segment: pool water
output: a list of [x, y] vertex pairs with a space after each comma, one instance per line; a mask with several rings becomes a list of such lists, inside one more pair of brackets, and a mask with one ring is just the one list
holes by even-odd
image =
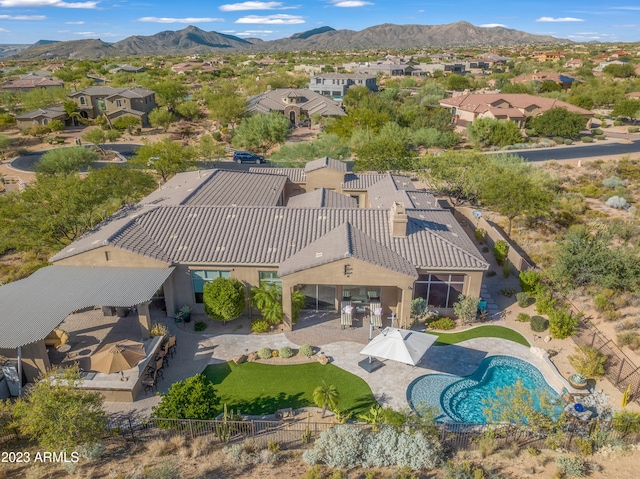
[[546, 393], [551, 401], [558, 404], [556, 410], [557, 414], [562, 410], [560, 396], [545, 380], [541, 372], [528, 362], [508, 356], [493, 356], [482, 361], [477, 369], [472, 375], [465, 377], [441, 374], [429, 374], [416, 379], [409, 385], [407, 396], [411, 407], [417, 411], [426, 406], [435, 406], [441, 413], [436, 419], [440, 422], [457, 422], [486, 423], [486, 417], [482, 411], [487, 407], [482, 401], [496, 397], [496, 390], [515, 385], [520, 379], [525, 389], [533, 392], [534, 407], [539, 408], [539, 397]]

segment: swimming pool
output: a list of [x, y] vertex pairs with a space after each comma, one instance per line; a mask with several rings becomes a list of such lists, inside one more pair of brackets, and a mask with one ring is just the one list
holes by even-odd
[[[556, 401], [560, 404], [560, 396], [545, 380], [541, 372], [535, 367], [527, 362], [514, 357], [502, 356], [493, 356], [483, 360], [476, 371], [472, 375], [464, 377], [440, 374], [429, 374], [416, 379], [409, 386], [407, 393], [408, 400], [412, 408], [418, 411], [423, 406], [434, 406], [442, 413], [436, 418], [440, 422], [457, 422], [486, 423], [486, 418], [482, 410], [486, 407], [483, 403], [484, 400], [496, 397], [495, 391], [506, 386], [512, 386], [520, 379], [525, 389], [535, 392], [534, 397], [534, 406], [538, 407], [538, 397], [545, 392], [551, 400]], [[560, 405], [558, 411], [562, 409]]]

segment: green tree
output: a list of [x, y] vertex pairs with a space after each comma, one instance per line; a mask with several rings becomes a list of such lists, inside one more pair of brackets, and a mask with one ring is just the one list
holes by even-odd
[[63, 130], [65, 126], [63, 121], [59, 120], [52, 120], [48, 125], [51, 130], [52, 131], [56, 132], [61, 131]]
[[39, 378], [14, 405], [13, 411], [21, 432], [35, 440], [43, 449], [61, 451], [72, 451], [82, 444], [95, 442], [103, 436], [107, 420], [103, 407], [103, 397], [100, 393], [84, 391], [74, 386], [82, 380], [77, 366], [64, 369], [55, 368]]
[[141, 125], [141, 120], [139, 117], [132, 115], [125, 115], [120, 117], [113, 121], [113, 126], [116, 130], [123, 131], [127, 130], [130, 133], [132, 133], [134, 127]]
[[245, 114], [247, 102], [243, 96], [231, 91], [222, 91], [210, 94], [206, 97], [206, 101], [209, 112], [209, 117], [218, 122], [220, 126], [230, 125], [234, 130], [236, 122]]
[[586, 95], [571, 95], [567, 100], [567, 102], [573, 105], [589, 110], [593, 109], [594, 105], [594, 101], [590, 96]]
[[99, 127], [96, 127], [89, 130], [82, 135], [82, 139], [88, 142], [93, 144], [100, 150], [102, 155], [106, 154], [105, 153], [103, 146], [107, 141], [107, 135], [106, 131]]
[[615, 78], [626, 78], [635, 77], [635, 64], [629, 63], [617, 64], [613, 63], [615, 64], [610, 64], [604, 67], [603, 72], [604, 73]]
[[501, 147], [522, 142], [523, 138], [519, 128], [515, 122], [509, 120], [505, 121], [489, 118], [480, 118], [473, 121], [467, 128], [469, 137], [476, 145], [484, 147], [491, 146], [497, 146]]
[[205, 134], [200, 137], [198, 147], [198, 156], [202, 161], [209, 162], [226, 157], [226, 149], [224, 145], [219, 143], [209, 134]]
[[447, 90], [454, 90], [458, 91], [467, 89], [471, 88], [471, 82], [469, 77], [456, 74], [452, 74], [447, 76], [445, 82]]
[[162, 394], [159, 404], [152, 408], [152, 416], [157, 418], [180, 419], [209, 420], [215, 419], [219, 406], [219, 402], [214, 385], [209, 382], [201, 373], [186, 379], [186, 380], [173, 383], [166, 394]]
[[12, 139], [9, 137], [5, 135], [0, 134], [0, 155], [4, 156], [6, 150], [10, 147], [12, 143]]
[[56, 87], [54, 88], [48, 88], [44, 89], [38, 88], [33, 89], [28, 92], [22, 92], [18, 94], [18, 98], [24, 111], [32, 111], [40, 108], [44, 108], [52, 105], [59, 104], [68, 99], [67, 96], [68, 91], [64, 88]]
[[135, 156], [128, 162], [134, 166], [153, 169], [162, 177], [163, 181], [176, 174], [196, 165], [197, 161], [197, 151], [191, 147], [184, 147], [178, 143], [166, 138], [154, 143], [147, 143], [138, 149]]
[[152, 88], [158, 96], [160, 101], [166, 105], [170, 110], [174, 110], [177, 104], [185, 99], [188, 94], [188, 89], [182, 82], [175, 80], [166, 80], [156, 84]]
[[480, 194], [481, 180], [485, 171], [488, 167], [488, 157], [480, 152], [455, 151], [450, 151], [437, 155], [426, 155], [415, 163], [419, 178], [428, 183], [431, 189], [440, 194], [447, 196], [454, 208], [466, 202], [476, 202]]
[[165, 133], [171, 125], [177, 121], [177, 117], [173, 113], [166, 109], [162, 108], [156, 108], [150, 112], [148, 116], [150, 124], [155, 128], [158, 127], [162, 128]]
[[81, 146], [75, 146], [75, 147], [55, 149], [47, 151], [36, 165], [36, 172], [47, 175], [56, 175], [60, 174], [64, 175], [76, 173], [90, 166], [99, 158], [96, 152]]
[[7, 113], [0, 113], [0, 131], [3, 131], [11, 127], [15, 126], [16, 122], [15, 118], [11, 115]]
[[353, 170], [360, 171], [374, 170], [380, 172], [398, 170], [406, 170], [411, 169], [415, 153], [408, 149], [406, 143], [400, 138], [384, 135], [379, 135], [370, 141], [360, 146], [353, 149], [356, 159]]
[[234, 319], [241, 315], [245, 308], [245, 292], [243, 284], [235, 278], [218, 278], [209, 282], [204, 285], [203, 298], [205, 313], [215, 320], [226, 322]]
[[277, 324], [281, 322], [283, 318], [282, 291], [281, 285], [267, 282], [261, 282], [259, 287], [253, 287], [250, 292], [252, 305], [262, 312], [262, 318], [272, 324]]
[[633, 119], [635, 121], [640, 115], [640, 100], [634, 99], [626, 99], [620, 101], [616, 103], [611, 113], [612, 116], [617, 117], [625, 117]]
[[290, 132], [290, 121], [279, 112], [274, 112], [267, 114], [263, 114], [259, 113], [244, 119], [236, 129], [232, 142], [234, 146], [245, 149], [265, 152], [274, 145], [284, 143]]
[[458, 301], [453, 305], [454, 313], [461, 321], [464, 325], [472, 322], [476, 319], [476, 317], [478, 306], [480, 300], [478, 297], [466, 296], [461, 293], [458, 297]]
[[572, 112], [565, 108], [561, 107], [554, 107], [539, 115], [530, 119], [527, 125], [535, 130], [539, 135], [568, 137], [576, 137], [586, 127], [587, 119], [584, 115], [576, 112]]
[[85, 180], [89, 189], [95, 192], [104, 192], [106, 201], [114, 208], [119, 208], [127, 204], [135, 203], [152, 192], [157, 188], [157, 184], [152, 174], [138, 170], [114, 165], [108, 165], [108, 166], [90, 171]]
[[335, 385], [328, 385], [323, 381], [321, 385], [317, 386], [314, 390], [312, 396], [314, 403], [319, 407], [323, 407], [322, 417], [324, 417], [327, 409], [328, 408], [334, 409], [337, 405], [340, 399], [340, 395]]
[[197, 102], [193, 101], [186, 101], [176, 106], [176, 110], [179, 115], [189, 120], [195, 120], [199, 119], [202, 115], [202, 111], [200, 107]]
[[32, 136], [39, 139], [41, 141], [42, 141], [44, 137], [48, 135], [51, 131], [50, 127], [45, 125], [34, 125], [34, 126], [24, 131], [26, 131], [28, 135]]

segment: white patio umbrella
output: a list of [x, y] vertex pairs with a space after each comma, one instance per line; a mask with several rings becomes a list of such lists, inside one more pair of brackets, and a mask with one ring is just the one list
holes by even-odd
[[437, 340], [437, 336], [415, 331], [387, 327], [366, 346], [359, 354], [373, 356], [379, 358], [388, 359], [401, 362], [415, 366], [426, 352], [433, 344]]

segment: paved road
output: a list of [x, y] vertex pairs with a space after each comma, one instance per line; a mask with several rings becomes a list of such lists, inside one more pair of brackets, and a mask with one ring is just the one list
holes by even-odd
[[563, 160], [589, 158], [595, 158], [613, 155], [640, 153], [640, 140], [636, 140], [630, 144], [618, 143], [596, 144], [586, 146], [564, 147], [560, 148], [556, 147], [545, 149], [528, 150], [513, 152], [529, 161], [534, 162], [552, 160]]

